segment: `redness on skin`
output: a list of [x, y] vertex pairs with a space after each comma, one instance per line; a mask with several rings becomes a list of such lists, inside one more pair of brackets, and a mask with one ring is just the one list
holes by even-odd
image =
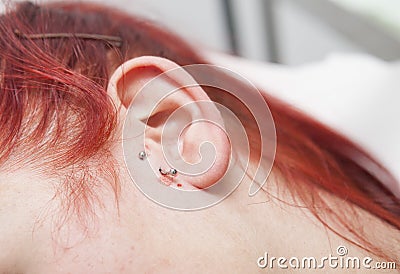
[[182, 184], [178, 183], [177, 186], [178, 187], [182, 187]]
[[161, 176], [160, 178], [161, 182], [168, 186], [169, 186], [173, 183], [173, 179], [167, 176]]

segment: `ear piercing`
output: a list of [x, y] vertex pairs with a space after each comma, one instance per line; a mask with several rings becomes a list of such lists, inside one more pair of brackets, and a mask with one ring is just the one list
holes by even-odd
[[161, 182], [167, 186], [171, 186], [171, 185], [173, 182], [174, 178], [177, 174], [178, 173], [176, 169], [172, 168], [168, 171], [165, 170], [160, 167], [159, 170], [159, 171], [162, 176], [159, 178]]
[[[177, 176], [178, 172], [176, 169], [172, 168], [168, 171], [165, 170], [160, 167], [159, 170], [160, 174], [164, 176], [168, 176], [173, 177]], [[141, 160], [143, 160], [148, 157], [148, 155], [145, 151], [141, 151], [140, 153], [139, 151], [138, 158]]]
[[168, 171], [163, 170], [160, 166], [159, 170], [160, 174], [164, 176], [170, 176], [174, 177], [177, 176], [178, 172], [176, 169], [172, 168]]
[[176, 176], [178, 172], [177, 171], [176, 169], [172, 168], [171, 168], [169, 172], [171, 174], [169, 175]]
[[144, 151], [140, 151], [142, 152], [139, 152], [138, 156], [140, 160], [144, 160], [147, 156], [147, 153]]

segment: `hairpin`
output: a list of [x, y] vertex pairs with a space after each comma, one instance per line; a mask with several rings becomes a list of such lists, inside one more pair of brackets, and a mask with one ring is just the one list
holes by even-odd
[[122, 39], [119, 37], [115, 36], [103, 35], [99, 34], [77, 33], [52, 33], [30, 34], [24, 34], [20, 32], [17, 28], [14, 32], [18, 37], [25, 39], [46, 39], [67, 38], [76, 38], [80, 39], [97, 40], [106, 42], [119, 48], [122, 44]]

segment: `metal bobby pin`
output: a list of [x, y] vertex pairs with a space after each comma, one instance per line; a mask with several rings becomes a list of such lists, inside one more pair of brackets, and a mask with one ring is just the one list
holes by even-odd
[[14, 33], [21, 38], [28, 39], [44, 39], [65, 38], [75, 38], [82, 39], [97, 40], [104, 41], [108, 43], [117, 47], [120, 47], [122, 44], [122, 40], [120, 37], [114, 36], [96, 34], [80, 33], [52, 33], [30, 34], [24, 34], [19, 31], [20, 30], [15, 30]]

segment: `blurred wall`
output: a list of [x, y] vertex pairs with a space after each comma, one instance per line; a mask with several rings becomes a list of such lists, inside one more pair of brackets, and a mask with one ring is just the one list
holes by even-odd
[[[197, 44], [221, 51], [234, 52], [249, 59], [278, 62], [285, 64], [296, 65], [319, 60], [333, 52], [368, 52], [366, 47], [354, 42], [351, 34], [346, 36], [328, 24], [321, 16], [316, 16], [299, 3], [306, 3], [310, 6], [332, 3], [328, 0], [275, 0], [203, 0], [199, 1], [171, 0], [94, 0], [149, 18], [166, 26]], [[360, 36], [362, 25], [354, 31], [354, 36]], [[378, 52], [385, 52], [385, 48], [380, 45], [373, 45], [378, 48]], [[370, 38], [369, 42], [373, 44], [381, 39]], [[339, 22], [343, 18], [334, 18]], [[363, 36], [368, 36], [367, 31]]]
[[194, 40], [198, 43], [215, 49], [225, 51], [229, 49], [229, 40], [227, 36], [225, 19], [223, 15], [223, 7], [220, 0], [204, 0], [198, 1], [176, 0], [117, 0], [113, 1], [109, 0], [96, 0], [96, 1], [121, 8], [126, 11], [148, 18], [154, 21], [159, 22], [185, 37]]
[[278, 49], [278, 57], [281, 62], [287, 64], [300, 64], [312, 61], [320, 60], [330, 53], [335, 52], [364, 52], [364, 50], [318, 18], [314, 16], [293, 1], [281, 0], [275, 2], [276, 41]]
[[[238, 54], [249, 59], [269, 61], [273, 60], [281, 63], [295, 65], [322, 59], [332, 52], [365, 52], [362, 47], [358, 46], [318, 18], [314, 16], [294, 1], [290, 0], [281, 0], [277, 1], [267, 0], [228, 0], [231, 6]], [[184, 36], [210, 48], [229, 52], [233, 51], [230, 41], [228, 24], [224, 1], [218, 0], [187, 1], [183, 0], [136, 0], [132, 1], [126, 0], [117, 0], [112, 2], [127, 11], [138, 14], [162, 23]], [[111, 1], [104, 0], [102, 1], [109, 4]], [[272, 5], [264, 5], [269, 1]], [[272, 29], [274, 35], [269, 35]]]

